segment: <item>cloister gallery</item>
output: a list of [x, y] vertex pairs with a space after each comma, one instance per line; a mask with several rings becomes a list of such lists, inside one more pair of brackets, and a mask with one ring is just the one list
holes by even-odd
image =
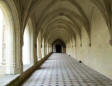
[[112, 86], [112, 0], [0, 0], [0, 86]]

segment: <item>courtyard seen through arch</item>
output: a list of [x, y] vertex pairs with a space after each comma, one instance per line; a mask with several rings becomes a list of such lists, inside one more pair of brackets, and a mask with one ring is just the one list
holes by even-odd
[[15, 56], [15, 52], [14, 47], [15, 49], [15, 44], [14, 37], [15, 37], [13, 25], [13, 21], [11, 21], [12, 17], [10, 11], [7, 6], [3, 1], [0, 1], [0, 65], [1, 69], [0, 72], [0, 76], [2, 76], [6, 74], [14, 74], [14, 70], [15, 70], [13, 65], [14, 63], [13, 61]]

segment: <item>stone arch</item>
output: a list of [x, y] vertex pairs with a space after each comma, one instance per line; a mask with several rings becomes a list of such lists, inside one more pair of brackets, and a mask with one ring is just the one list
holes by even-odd
[[[60, 15], [60, 13], [64, 13], [64, 16], [68, 17], [69, 19], [71, 19], [72, 22], [75, 22], [74, 24], [77, 26], [77, 28], [81, 30], [81, 27], [82, 25], [86, 28], [83, 28], [86, 29], [90, 42], [91, 43], [91, 40], [90, 40], [90, 30], [89, 30], [89, 27], [87, 27], [88, 25], [87, 25], [86, 21], [78, 15], [76, 14], [73, 11], [70, 11], [71, 10], [65, 9], [65, 8], [60, 8], [60, 9], [55, 10], [47, 14], [47, 15], [44, 16], [38, 25], [38, 27], [39, 29], [38, 30], [39, 30], [44, 27], [42, 27], [43, 26], [43, 22], [46, 22], [46, 21], [54, 19], [55, 17]], [[79, 22], [76, 22], [76, 20], [72, 18], [77, 18], [77, 20], [79, 20], [80, 22], [83, 22], [80, 25]], [[52, 14], [52, 16], [50, 14]], [[78, 16], [76, 17], [76, 16]], [[45, 21], [45, 20], [47, 20]], [[40, 27], [40, 26], [42, 26]], [[89, 32], [88, 32], [89, 31]]]
[[41, 53], [41, 45], [42, 47], [41, 40], [41, 33], [40, 31], [37, 37], [37, 59], [40, 60], [42, 56]]
[[33, 34], [34, 32], [33, 31], [33, 27], [31, 19], [29, 17], [29, 19], [24, 30], [23, 39], [23, 51], [22, 49], [23, 56], [22, 54], [23, 63], [24, 67], [28, 65], [33, 65], [34, 63], [33, 50], [33, 36], [34, 38]]
[[[82, 8], [78, 3], [72, 0], [69, 1], [72, 4], [78, 9], [81, 15], [83, 15], [81, 16], [83, 20], [85, 20], [85, 22], [84, 22], [85, 24], [84, 24], [87, 30], [88, 35], [90, 36], [90, 25], [89, 25], [89, 20], [88, 20], [87, 16]], [[51, 7], [53, 7], [53, 6], [56, 3], [56, 1], [52, 1], [47, 5], [46, 9], [44, 9], [39, 19], [39, 23], [44, 15], [46, 15], [48, 10], [50, 9]], [[38, 1], [34, 1], [32, 4], [33, 4], [32, 6], [34, 6], [34, 7], [32, 7], [32, 9], [34, 8], [35, 9], [37, 7], [37, 4], [36, 4]], [[40, 3], [43, 3], [39, 1], [38, 5]], [[39, 24], [37, 23], [37, 26], [39, 26]], [[36, 2], [34, 3], [34, 2]], [[34, 10], [33, 10], [34, 11]], [[38, 31], [37, 31], [38, 32]], [[90, 38], [90, 37], [89, 38]]]
[[[62, 19], [57, 19], [57, 20], [50, 22], [50, 20], [48, 25], [46, 25], [45, 29], [43, 26], [43, 30], [44, 29], [42, 34], [43, 36], [45, 32], [50, 29], [49, 27], [54, 25], [56, 22], [58, 25], [58, 22], [62, 22], [63, 23], [59, 23], [64, 25], [63, 26], [69, 27], [67, 28], [66, 28], [68, 32], [70, 32], [74, 34], [75, 36], [77, 32], [78, 33], [80, 34], [81, 33], [77, 31], [77, 27], [70, 22], [66, 20]], [[76, 30], [74, 30], [75, 27]]]
[[91, 0], [92, 3], [96, 6], [97, 10], [99, 10], [102, 15], [102, 16], [104, 19], [106, 24], [107, 24], [110, 36], [109, 44], [110, 43], [112, 46], [112, 22], [111, 24], [112, 19], [112, 15], [111, 12], [112, 14], [111, 6], [111, 2], [109, 0], [107, 1], [103, 0], [101, 1], [95, 0]]
[[52, 46], [53, 52], [62, 53], [66, 53], [66, 44], [60, 39], [56, 39], [56, 40], [52, 42]]
[[[92, 28], [93, 23], [94, 25], [94, 21], [93, 21], [96, 17], [95, 18], [96, 15], [95, 15], [97, 11], [97, 17], [98, 15], [101, 21], [102, 20], [101, 22], [104, 24], [105, 24], [106, 28], [105, 26], [105, 29], [108, 29], [108, 33], [110, 37], [109, 43], [112, 44], [111, 41], [112, 43], [111, 38], [111, 34], [112, 36], [111, 29], [112, 28], [109, 28], [107, 23], [101, 11], [96, 7], [96, 9], [95, 7], [92, 14], [91, 23], [91, 30]], [[103, 27], [102, 29], [104, 29]], [[102, 26], [103, 26], [103, 25], [102, 24]]]
[[[7, 59], [5, 63], [6, 63], [6, 73], [9, 74], [14, 74], [19, 72], [20, 71], [16, 71], [16, 66], [21, 67], [17, 65], [15, 64], [17, 64], [17, 60], [20, 61], [22, 60], [20, 59], [19, 59], [17, 54], [18, 50], [15, 49], [20, 46], [16, 46], [19, 41], [19, 33], [18, 33], [20, 28], [18, 27], [20, 27], [19, 20], [16, 8], [13, 9], [11, 6], [14, 6], [15, 8], [15, 5], [13, 1], [10, 2], [10, 3], [7, 1], [0, 1], [0, 7], [3, 13], [5, 23], [4, 28], [6, 28], [6, 33], [4, 33], [4, 35], [6, 38], [6, 42], [5, 46], [6, 44], [6, 49], [7, 53], [5, 53], [7, 56], [6, 55]], [[16, 36], [18, 40], [16, 41], [15, 42]], [[15, 13], [12, 13], [12, 11], [15, 11]], [[17, 22], [14, 22], [15, 21]], [[21, 71], [21, 68], [20, 69]]]

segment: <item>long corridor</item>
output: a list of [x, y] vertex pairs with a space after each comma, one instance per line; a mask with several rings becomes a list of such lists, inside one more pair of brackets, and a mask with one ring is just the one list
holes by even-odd
[[97, 72], [91, 69], [82, 63], [77, 62], [76, 60], [69, 56], [65, 54], [59, 54], [53, 53], [55, 54], [52, 54], [49, 58], [40, 68], [41, 69], [36, 70], [32, 75], [22, 86], [112, 86], [112, 81], [101, 74], [100, 74]]

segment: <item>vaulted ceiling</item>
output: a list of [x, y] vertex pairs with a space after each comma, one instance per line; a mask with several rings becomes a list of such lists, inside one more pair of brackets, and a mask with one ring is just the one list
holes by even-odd
[[112, 0], [15, 0], [16, 3], [20, 5], [21, 6], [17, 9], [21, 10], [21, 16], [24, 18], [21, 18], [21, 22], [22, 20], [24, 25], [27, 21], [29, 17], [33, 17], [33, 18], [35, 22], [36, 30], [37, 34], [38, 34], [40, 30], [42, 32], [42, 36], [46, 39], [45, 40], [50, 42], [51, 43], [57, 39], [60, 39], [66, 42], [72, 38], [76, 39], [76, 35], [79, 35], [81, 39], [81, 30], [83, 26], [86, 31], [88, 36], [90, 39], [91, 32], [90, 34], [91, 24], [92, 15], [95, 7], [96, 8], [102, 13], [102, 14], [107, 24], [110, 29], [111, 32], [111, 22], [110, 17], [112, 17], [112, 15], [110, 15], [110, 12], [112, 12]]

